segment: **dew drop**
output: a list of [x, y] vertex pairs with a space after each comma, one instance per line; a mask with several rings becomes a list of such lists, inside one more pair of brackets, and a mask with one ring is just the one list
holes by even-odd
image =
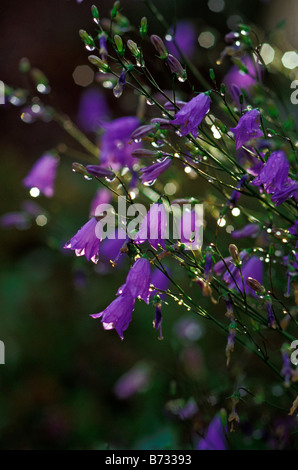
[[89, 51], [94, 51], [95, 50], [95, 46], [85, 45], [86, 50]]
[[113, 93], [116, 98], [120, 98], [123, 92], [123, 87], [121, 85], [117, 84], [113, 89]]
[[147, 98], [146, 101], [147, 104], [151, 106], [155, 104], [153, 100], [149, 98]]
[[88, 181], [93, 180], [91, 179], [93, 178], [88, 175], [84, 175], [84, 179], [86, 179]]

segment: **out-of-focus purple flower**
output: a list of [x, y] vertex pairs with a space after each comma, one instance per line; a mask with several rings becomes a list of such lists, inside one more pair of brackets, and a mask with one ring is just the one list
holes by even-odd
[[180, 219], [178, 222], [178, 239], [180, 236], [180, 242], [189, 247], [193, 249], [197, 249], [200, 248], [202, 241], [202, 221], [198, 213], [194, 210], [188, 211], [189, 210], [184, 210]]
[[163, 204], [154, 203], [142, 221], [140, 229], [134, 238], [134, 242], [137, 244], [141, 244], [148, 240], [152, 247], [156, 250], [158, 249], [158, 245], [161, 245], [165, 250], [165, 236], [167, 229], [167, 215]]
[[24, 178], [23, 183], [26, 188], [38, 188], [40, 192], [50, 199], [54, 194], [54, 187], [58, 165], [59, 165], [59, 159], [55, 156], [49, 153], [46, 153], [41, 157], [37, 160], [26, 177]]
[[241, 61], [246, 68], [247, 69], [247, 73], [239, 69], [237, 65], [233, 65], [223, 79], [223, 83], [226, 85], [227, 91], [230, 95], [235, 103], [240, 107], [239, 97], [243, 89], [249, 96], [252, 88], [255, 84], [256, 86], [257, 81], [261, 81], [261, 70], [260, 65], [255, 62], [250, 56], [246, 56], [242, 58], [241, 57]]
[[174, 117], [175, 119], [171, 121], [173, 125], [180, 125], [180, 131], [182, 136], [186, 136], [188, 133], [192, 133], [195, 138], [198, 134], [198, 127], [209, 111], [211, 101], [209, 96], [203, 93], [200, 93], [188, 102], [176, 113]]
[[92, 261], [96, 264], [98, 261], [98, 255], [99, 247], [101, 239], [101, 227], [100, 222], [97, 221], [95, 217], [92, 217], [71, 239], [64, 247], [66, 249], [70, 249], [75, 251], [76, 256], [85, 256], [88, 261]]
[[295, 220], [294, 225], [292, 226], [288, 229], [289, 233], [296, 237], [298, 237], [298, 220]]
[[77, 121], [79, 126], [83, 131], [88, 132], [94, 132], [98, 131], [104, 122], [108, 119], [110, 114], [108, 104], [105, 96], [100, 89], [94, 89], [90, 88], [83, 92], [81, 96], [77, 116]]
[[172, 159], [166, 156], [163, 160], [156, 163], [148, 167], [144, 167], [140, 169], [141, 175], [141, 179], [143, 184], [148, 184], [150, 185], [154, 183], [159, 176], [169, 168], [172, 163]]
[[107, 189], [99, 188], [96, 193], [92, 201], [91, 200], [90, 211], [90, 216], [94, 216], [99, 211], [96, 211], [97, 207], [103, 204], [108, 204], [111, 202], [112, 196], [112, 192]]
[[174, 39], [181, 51], [186, 57], [191, 58], [194, 54], [196, 49], [197, 43], [197, 33], [195, 27], [190, 21], [184, 20], [177, 22], [175, 29], [172, 25], [169, 31], [169, 35], [171, 36], [171, 39], [167, 39], [168, 37], [167, 35], [165, 39], [165, 43], [169, 53], [175, 55], [179, 55], [179, 52], [174, 43]]
[[283, 350], [282, 351], [282, 358], [283, 362], [282, 365], [281, 374], [284, 378], [284, 385], [289, 388], [292, 376], [292, 370], [289, 352], [285, 349]]
[[236, 239], [238, 239], [248, 237], [254, 237], [259, 233], [260, 229], [259, 225], [251, 223], [246, 225], [239, 230], [233, 230], [235, 231], [231, 232], [231, 236]]
[[126, 232], [121, 228], [117, 228], [113, 234], [113, 238], [105, 238], [100, 245], [98, 254], [99, 258], [99, 262], [102, 262], [112, 264], [116, 263], [118, 264], [123, 255], [120, 251], [123, 246], [127, 242], [127, 237]]
[[101, 140], [101, 144], [100, 161], [102, 165], [110, 167], [115, 170], [117, 170], [126, 166], [131, 168], [135, 162], [131, 154], [133, 150], [139, 148], [141, 144], [131, 141], [131, 134], [140, 124], [139, 119], [133, 116], [129, 116], [127, 117], [122, 117], [113, 121], [104, 124], [103, 126], [105, 130]]
[[151, 374], [151, 368], [149, 364], [142, 362], [137, 364], [131, 369], [119, 378], [116, 383], [114, 387], [114, 393], [118, 399], [124, 400], [132, 397], [138, 393], [140, 393], [146, 390], [150, 382]]
[[276, 190], [282, 190], [287, 185], [288, 181], [289, 163], [286, 156], [284, 152], [279, 150], [272, 153], [265, 164], [263, 166], [258, 176], [251, 183], [252, 185], [264, 187], [265, 191], [270, 194], [271, 193], [275, 193]]
[[266, 301], [267, 315], [268, 326], [271, 328], [275, 329], [277, 326], [275, 315], [273, 309], [272, 303], [270, 301]]
[[[243, 291], [243, 285], [244, 285], [246, 293], [251, 295], [255, 297], [256, 295], [252, 289], [246, 285], [246, 281], [249, 276], [255, 279], [261, 284], [263, 284], [263, 264], [261, 260], [255, 256], [250, 258], [247, 252], [244, 249], [239, 255], [241, 262], [242, 260], [241, 270], [243, 277], [243, 282], [242, 282], [240, 273], [238, 267], [233, 264], [232, 257], [225, 258], [225, 264], [222, 260], [215, 264], [213, 269], [214, 273], [218, 275], [223, 274], [223, 279], [228, 285], [228, 289], [238, 289], [239, 288], [242, 293]], [[226, 265], [228, 266], [229, 270], [226, 269]]]
[[96, 314], [92, 314], [91, 317], [96, 319], [101, 318], [101, 321], [105, 330], [115, 329], [118, 334], [123, 341], [123, 333], [128, 327], [132, 319], [132, 315], [134, 308], [135, 300], [128, 290], [125, 290], [121, 295], [115, 298], [112, 302], [105, 310], [101, 312]]
[[248, 176], [246, 173], [245, 175], [243, 175], [237, 185], [237, 189], [233, 191], [233, 192], [230, 198], [227, 202], [227, 204], [230, 209], [234, 208], [241, 195], [241, 190], [245, 185], [245, 181], [247, 180]]
[[197, 450], [227, 450], [227, 444], [225, 434], [225, 429], [221, 421], [220, 416], [216, 415], [210, 423], [206, 434], [205, 438], [200, 439], [196, 447]]
[[236, 323], [234, 319], [230, 322], [229, 329], [227, 341], [225, 350], [225, 354], [227, 359], [226, 364], [228, 368], [230, 362], [231, 354], [234, 350], [235, 341], [236, 335]]
[[151, 299], [154, 295], [158, 294], [159, 295], [161, 299], [166, 295], [161, 293], [157, 290], [159, 289], [163, 291], [165, 291], [168, 289], [170, 282], [169, 278], [159, 269], [157, 268], [153, 270], [151, 278], [151, 283], [156, 289], [150, 291], [150, 295]]
[[162, 339], [162, 327], [161, 329], [162, 323], [162, 311], [161, 309], [162, 305], [160, 302], [156, 302], [155, 307], [155, 317], [153, 322], [153, 326], [157, 332], [158, 329], [160, 332], [160, 339]]
[[295, 220], [294, 225], [289, 228], [289, 233], [297, 238], [296, 247], [297, 249], [298, 247], [298, 220]]
[[22, 212], [12, 212], [4, 214], [0, 218], [0, 226], [5, 229], [10, 229], [15, 228], [19, 230], [23, 230], [27, 229], [30, 225], [28, 215]]
[[211, 253], [207, 253], [206, 256], [205, 262], [204, 275], [205, 280], [210, 280], [212, 277], [212, 268], [213, 262]]
[[247, 112], [240, 118], [236, 127], [230, 129], [234, 134], [236, 145], [237, 150], [245, 144], [251, 140], [263, 136], [263, 132], [259, 129], [260, 125], [260, 112], [255, 109]]
[[99, 52], [102, 60], [105, 61], [107, 60], [108, 53], [107, 48], [107, 38], [105, 34], [103, 33], [104, 34], [100, 34], [99, 39], [99, 45], [100, 49]]
[[114, 87], [113, 89], [113, 93], [116, 98], [120, 98], [123, 92], [126, 82], [126, 78], [127, 70], [124, 68], [121, 73], [119, 79], [117, 83]]
[[128, 273], [123, 291], [128, 291], [134, 299], [139, 298], [143, 300], [144, 302], [149, 303], [149, 299], [150, 293], [149, 291], [151, 279], [151, 274], [150, 263], [147, 258], [143, 257], [138, 259], [133, 265]]

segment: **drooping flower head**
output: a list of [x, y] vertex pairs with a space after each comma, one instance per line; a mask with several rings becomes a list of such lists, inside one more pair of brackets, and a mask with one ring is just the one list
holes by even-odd
[[195, 138], [198, 134], [198, 127], [209, 111], [211, 101], [209, 96], [203, 93], [201, 93], [194, 97], [179, 110], [175, 115], [175, 119], [170, 122], [174, 125], [180, 125], [180, 131], [182, 136], [186, 136], [190, 132]]
[[263, 136], [263, 132], [260, 129], [260, 112], [255, 109], [247, 112], [240, 118], [238, 123], [236, 127], [230, 129], [234, 134], [236, 145], [237, 150], [245, 144], [251, 140]]
[[134, 299], [139, 298], [143, 300], [144, 302], [149, 303], [149, 291], [151, 279], [151, 274], [150, 263], [148, 259], [144, 257], [138, 258], [131, 268], [127, 276], [125, 284], [125, 288], [123, 288], [123, 291], [128, 291]]
[[131, 134], [140, 124], [139, 119], [133, 116], [129, 116], [127, 117], [122, 117], [110, 122], [104, 124], [103, 126], [105, 130], [101, 140], [100, 162], [104, 166], [110, 167], [117, 170], [126, 166], [131, 168], [135, 162], [131, 155], [132, 151], [140, 147], [140, 144], [131, 141]]
[[45, 153], [44, 155], [37, 160], [23, 181], [24, 186], [30, 189], [34, 188], [38, 188], [40, 192], [50, 199], [54, 194], [54, 188], [57, 170], [59, 163], [59, 161], [57, 157], [49, 153]]
[[112, 302], [105, 310], [101, 312], [96, 314], [92, 314], [91, 317], [96, 319], [101, 317], [101, 321], [105, 330], [115, 329], [118, 334], [123, 341], [123, 333], [128, 327], [132, 319], [132, 312], [133, 314], [135, 300], [129, 292], [125, 291], [119, 296], [115, 298]]
[[92, 217], [86, 224], [82, 226], [80, 230], [73, 236], [69, 242], [65, 244], [64, 249], [70, 249], [75, 251], [76, 256], [85, 256], [88, 261], [92, 261], [96, 264], [98, 261], [98, 255], [99, 247], [101, 239], [101, 227], [100, 222], [97, 221], [95, 217]]
[[166, 211], [162, 203], [154, 203], [142, 221], [140, 229], [134, 238], [134, 242], [137, 244], [141, 244], [148, 240], [152, 247], [157, 251], [159, 243], [165, 249], [165, 236], [167, 229], [167, 216]]

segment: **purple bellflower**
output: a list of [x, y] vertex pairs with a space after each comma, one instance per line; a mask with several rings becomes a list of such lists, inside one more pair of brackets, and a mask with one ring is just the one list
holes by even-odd
[[141, 178], [143, 184], [148, 184], [150, 185], [154, 183], [159, 176], [169, 168], [172, 163], [172, 159], [166, 156], [163, 160], [156, 163], [148, 167], [141, 168], [140, 171], [142, 173]]
[[76, 256], [85, 256], [88, 261], [91, 261], [96, 264], [98, 261], [98, 257], [99, 247], [101, 239], [101, 227], [100, 222], [97, 221], [95, 217], [92, 217], [71, 239], [64, 247], [66, 249], [70, 249], [75, 251]]
[[257, 177], [253, 180], [251, 184], [257, 186], [263, 186], [267, 193], [273, 193], [277, 190], [281, 190], [288, 182], [289, 163], [285, 154], [283, 151], [274, 151], [270, 156], [265, 164], [264, 163], [260, 172]]
[[146, 390], [149, 384], [151, 377], [151, 369], [150, 365], [145, 362], [140, 362], [127, 372], [118, 379], [114, 387], [114, 393], [118, 399], [125, 400], [123, 399], [128, 399], [136, 395], [136, 394]]
[[130, 168], [134, 165], [135, 161], [131, 155], [132, 151], [140, 147], [140, 144], [131, 141], [131, 134], [140, 124], [139, 119], [133, 116], [126, 117], [122, 117], [110, 122], [104, 124], [103, 126], [105, 130], [101, 140], [101, 148], [100, 161], [103, 166], [111, 167], [112, 169], [117, 170], [126, 166]]
[[295, 222], [293, 226], [292, 226], [288, 229], [289, 233], [297, 238], [296, 248], [298, 248], [298, 220], [295, 220]]
[[165, 250], [165, 236], [167, 229], [167, 215], [163, 204], [154, 203], [142, 221], [140, 229], [134, 238], [134, 242], [137, 244], [141, 244], [148, 240], [152, 247], [156, 250], [158, 249], [158, 245], [161, 245]]
[[159, 293], [158, 289], [165, 291], [168, 289], [170, 282], [169, 278], [159, 269], [157, 268], [153, 270], [151, 278], [151, 283], [156, 289], [150, 291], [150, 297], [152, 297], [157, 294], [161, 297], [162, 299], [165, 295], [161, 293]]
[[251, 140], [263, 136], [263, 132], [259, 129], [260, 125], [260, 112], [255, 109], [247, 112], [240, 118], [236, 127], [230, 129], [234, 134], [236, 145], [236, 151], [240, 148], [245, 144]]
[[128, 327], [132, 319], [132, 315], [134, 308], [135, 300], [128, 290], [124, 290], [122, 294], [114, 299], [110, 305], [103, 311], [99, 313], [90, 315], [91, 317], [96, 319], [101, 318], [101, 321], [105, 330], [115, 329], [122, 341], [124, 337], [123, 333]]
[[150, 292], [149, 291], [151, 279], [151, 274], [150, 263], [147, 258], [143, 257], [138, 259], [133, 265], [130, 270], [127, 276], [123, 292], [128, 291], [134, 299], [139, 298], [148, 304]]
[[186, 136], [188, 133], [192, 133], [195, 138], [198, 134], [198, 127], [209, 111], [211, 101], [209, 96], [203, 93], [201, 93], [193, 98], [188, 102], [176, 113], [174, 117], [175, 119], [171, 121], [171, 124], [176, 125], [180, 125], [180, 131], [182, 136]]
[[50, 199], [54, 194], [54, 187], [59, 159], [55, 156], [49, 153], [46, 153], [36, 161], [32, 168], [23, 181], [24, 186], [29, 189], [34, 188], [38, 188], [40, 192]]

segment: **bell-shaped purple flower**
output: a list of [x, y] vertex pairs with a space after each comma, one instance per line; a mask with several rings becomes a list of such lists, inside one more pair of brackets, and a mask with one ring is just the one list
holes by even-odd
[[263, 132], [260, 129], [260, 112], [255, 109], [249, 111], [242, 116], [239, 120], [238, 125], [234, 128], [229, 128], [234, 134], [236, 145], [237, 150], [245, 144], [251, 140], [263, 136]]
[[132, 319], [132, 315], [134, 308], [135, 300], [129, 292], [125, 291], [110, 304], [105, 310], [101, 312], [96, 314], [92, 314], [91, 317], [96, 319], [101, 317], [101, 321], [105, 330], [115, 329], [118, 334], [123, 341], [123, 333], [128, 327]]
[[167, 230], [167, 215], [163, 204], [157, 203], [153, 204], [143, 220], [140, 229], [134, 238], [134, 242], [137, 244], [141, 244], [148, 240], [152, 247], [156, 250], [158, 249], [158, 245], [161, 245], [165, 250], [165, 237]]
[[186, 136], [189, 132], [196, 138], [198, 134], [198, 127], [209, 111], [211, 101], [209, 96], [203, 93], [201, 93], [193, 98], [188, 102], [176, 113], [174, 117], [175, 119], [170, 122], [174, 125], [180, 125], [180, 131], [182, 136]]
[[141, 175], [141, 179], [143, 184], [148, 184], [150, 185], [154, 183], [159, 176], [169, 168], [172, 163], [172, 159], [168, 157], [167, 157], [162, 160], [148, 167], [145, 167], [140, 169]]
[[149, 297], [150, 293], [149, 291], [151, 279], [151, 274], [150, 263], [148, 259], [143, 257], [138, 259], [134, 264], [130, 270], [126, 278], [125, 287], [123, 287], [123, 292], [128, 291], [134, 299], [139, 298], [143, 300], [144, 302], [149, 303]]
[[38, 188], [40, 192], [50, 199], [54, 194], [54, 187], [59, 159], [55, 156], [49, 153], [46, 153], [36, 161], [32, 168], [28, 174], [23, 181], [24, 186], [30, 189], [33, 188]]
[[284, 189], [288, 182], [289, 163], [286, 156], [284, 152], [279, 150], [272, 153], [265, 164], [263, 166], [258, 176], [253, 180], [251, 184], [257, 186], [262, 186], [267, 193], [275, 193], [275, 191]]
[[169, 278], [159, 269], [157, 268], [153, 270], [151, 278], [151, 284], [157, 289], [154, 289], [150, 291], [150, 296], [151, 298], [157, 294], [161, 297], [159, 298], [164, 298], [165, 294], [160, 293], [159, 290], [165, 291], [168, 289], [170, 282]]
[[70, 249], [75, 251], [76, 256], [85, 256], [88, 261], [92, 261], [96, 264], [98, 261], [98, 257], [99, 247], [101, 239], [101, 224], [97, 221], [95, 217], [92, 217], [71, 239], [64, 247], [66, 249]]
[[134, 165], [135, 162], [132, 156], [132, 151], [140, 147], [140, 144], [131, 141], [131, 134], [140, 124], [139, 119], [133, 116], [126, 117], [122, 117], [113, 121], [104, 124], [103, 126], [105, 130], [101, 140], [101, 146], [100, 161], [103, 166], [111, 167], [112, 169], [117, 170], [126, 166], [130, 168]]

